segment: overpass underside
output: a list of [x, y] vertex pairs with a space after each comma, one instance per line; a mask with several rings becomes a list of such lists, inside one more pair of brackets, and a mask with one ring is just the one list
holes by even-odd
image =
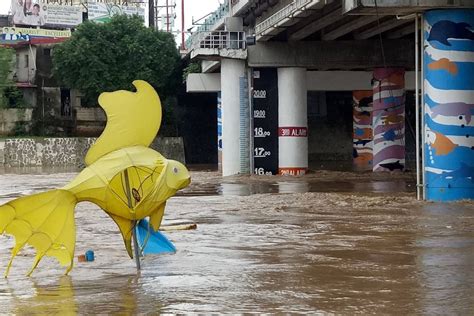
[[[284, 1], [248, 1], [248, 7], [234, 14], [226, 30], [213, 33], [191, 51], [191, 57], [206, 61], [214, 73], [193, 74], [188, 79], [188, 92], [219, 91], [218, 117], [219, 149], [223, 175], [242, 173], [300, 175], [308, 171], [311, 156], [321, 160], [322, 155], [313, 155], [324, 142], [308, 132], [333, 133], [327, 137], [350, 138], [351, 146], [337, 140], [325, 143], [339, 145], [350, 153], [354, 167], [375, 171], [402, 171], [406, 169], [406, 134], [413, 143], [413, 161], [418, 173], [419, 194], [429, 199], [451, 200], [474, 197], [474, 122], [471, 118], [474, 110], [474, 2], [461, 0], [288, 0]], [[338, 113], [347, 119], [348, 112], [353, 126], [344, 134], [316, 126], [327, 112]], [[250, 36], [256, 41], [234, 41]]]

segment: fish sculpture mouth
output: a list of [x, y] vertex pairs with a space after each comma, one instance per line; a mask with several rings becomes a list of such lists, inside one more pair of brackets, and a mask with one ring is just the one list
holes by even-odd
[[187, 187], [191, 184], [191, 179], [189, 176], [189, 178], [185, 180], [185, 181], [181, 187], [178, 189], [183, 189]]

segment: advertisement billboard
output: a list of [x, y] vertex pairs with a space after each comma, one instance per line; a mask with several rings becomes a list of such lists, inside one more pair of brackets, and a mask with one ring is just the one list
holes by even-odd
[[11, 6], [11, 10], [13, 17], [13, 23], [16, 25], [43, 26], [45, 25], [50, 26], [75, 26], [82, 23], [82, 8], [78, 6], [55, 5], [42, 3], [38, 0], [12, 0]]
[[68, 38], [72, 35], [70, 30], [55, 30], [43, 29], [31, 28], [9, 27], [4, 27], [2, 30], [1, 40], [6, 41], [28, 41], [32, 38]]
[[90, 1], [88, 3], [88, 20], [101, 23], [109, 21], [113, 15], [119, 15], [123, 14], [128, 15], [138, 15], [144, 19], [145, 19], [145, 9], [141, 7], [133, 6], [126, 6], [118, 5], [111, 3], [101, 3]]

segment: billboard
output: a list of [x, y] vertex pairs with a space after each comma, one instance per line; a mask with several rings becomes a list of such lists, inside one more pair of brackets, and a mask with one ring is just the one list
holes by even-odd
[[111, 3], [101, 3], [90, 1], [88, 1], [88, 20], [101, 23], [109, 21], [113, 15], [119, 15], [123, 14], [128, 15], [139, 15], [145, 21], [145, 9], [141, 7], [133, 6], [128, 6], [118, 5]]
[[55, 5], [42, 3], [38, 0], [12, 0], [11, 6], [11, 10], [13, 17], [13, 23], [17, 25], [42, 26], [46, 25], [51, 26], [75, 26], [82, 23], [82, 7], [76, 6]]
[[32, 38], [68, 38], [72, 35], [70, 30], [54, 30], [31, 28], [8, 27], [4, 27], [2, 31], [1, 39], [4, 41], [28, 41]]

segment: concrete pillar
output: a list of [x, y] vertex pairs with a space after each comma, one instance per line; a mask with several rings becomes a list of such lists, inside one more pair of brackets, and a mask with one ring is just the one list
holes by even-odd
[[372, 122], [373, 100], [373, 91], [370, 90], [353, 91], [353, 161], [354, 169], [362, 171], [372, 170], [373, 166], [373, 135]]
[[374, 70], [373, 77], [373, 143], [373, 171], [391, 171], [398, 170], [402, 171], [405, 167], [405, 84], [404, 79], [405, 73], [404, 69], [394, 68], [379, 68]]
[[278, 131], [279, 137], [279, 174], [297, 175], [301, 175], [306, 173], [308, 166], [308, 151], [307, 128], [307, 98], [306, 75], [306, 68], [301, 68], [292, 67], [290, 68], [278, 68], [278, 119], [279, 127]]
[[223, 176], [246, 173], [250, 172], [249, 161], [249, 110], [248, 93], [245, 62], [242, 60], [224, 58], [221, 62], [221, 86], [222, 108], [222, 172]]
[[425, 22], [424, 29], [425, 37], [423, 45], [424, 49], [424, 62], [425, 150], [425, 168], [426, 198], [430, 200], [448, 201], [464, 199], [474, 199], [474, 122], [472, 118], [474, 111], [474, 32], [472, 28], [474, 24], [474, 10], [470, 9], [429, 10], [424, 14]]

